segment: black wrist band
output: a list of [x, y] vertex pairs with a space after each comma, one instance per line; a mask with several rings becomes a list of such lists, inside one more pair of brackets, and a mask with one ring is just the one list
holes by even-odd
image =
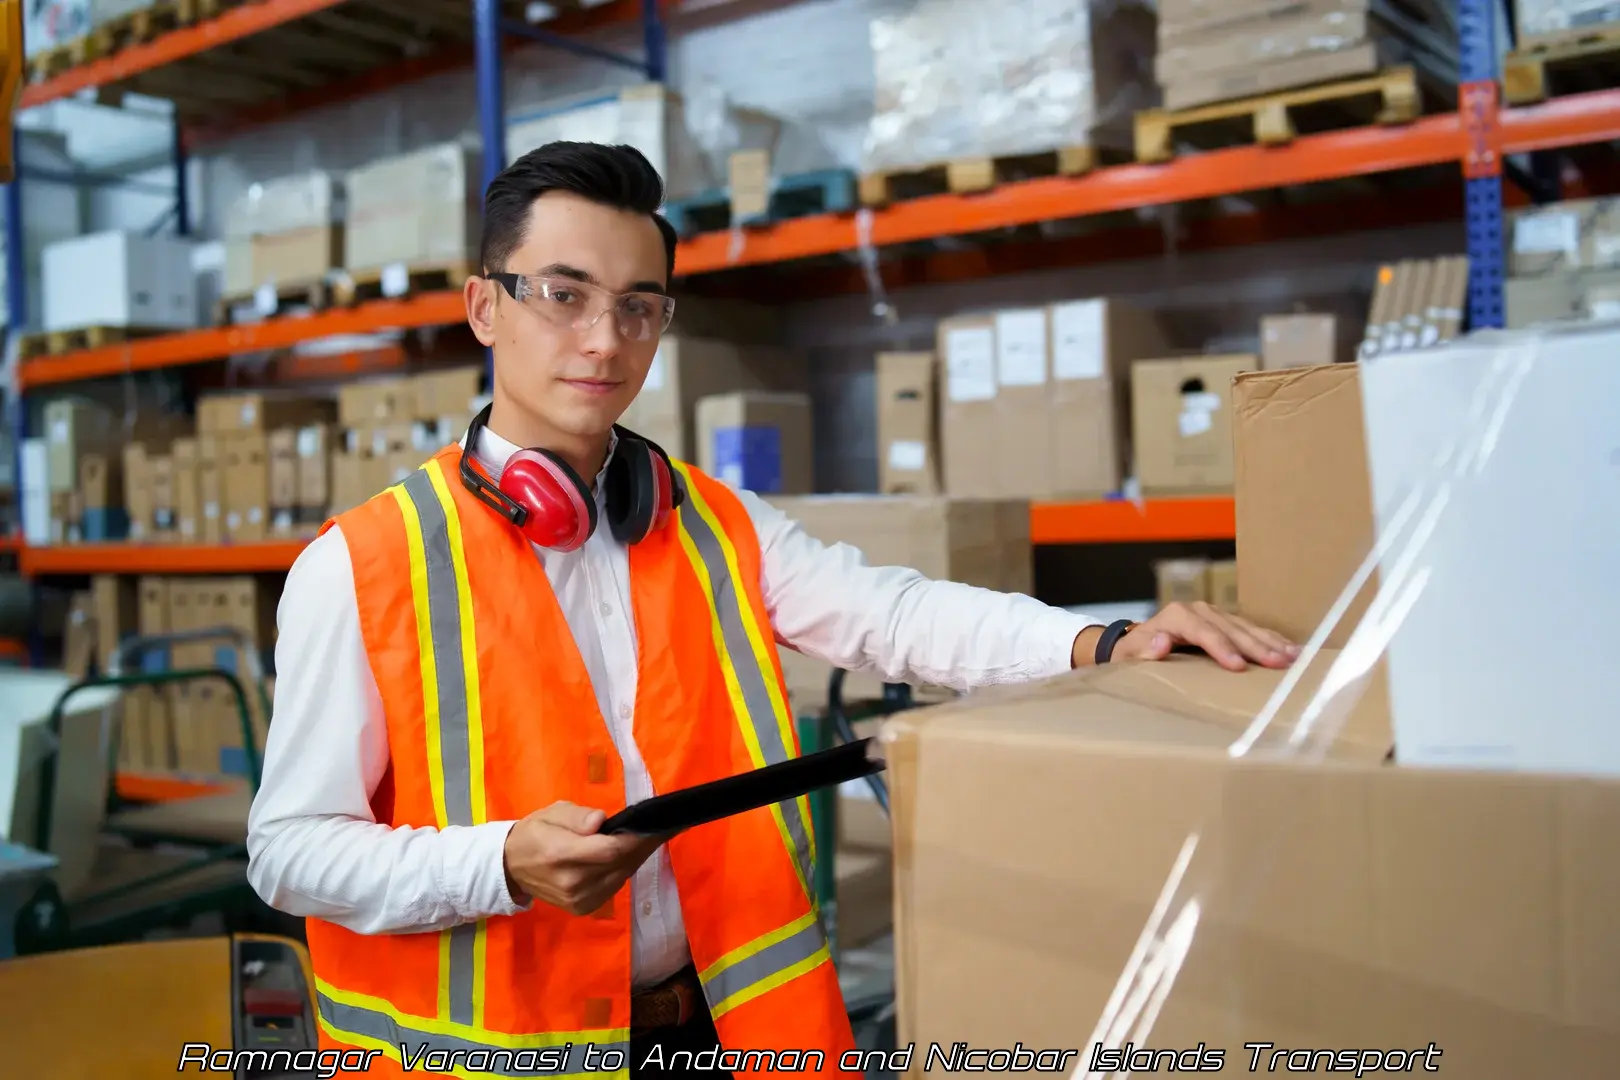
[[1137, 625], [1129, 619], [1120, 619], [1108, 625], [1103, 631], [1097, 643], [1094, 656], [1094, 663], [1099, 666], [1109, 663], [1118, 641]]

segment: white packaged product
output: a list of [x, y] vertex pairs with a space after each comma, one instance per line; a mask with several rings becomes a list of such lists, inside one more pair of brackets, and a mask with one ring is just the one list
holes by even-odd
[[1523, 38], [1560, 34], [1587, 29], [1600, 28], [1606, 24], [1620, 23], [1620, 0], [1518, 0], [1517, 8], [1519, 32]]
[[1152, 6], [1140, 0], [1010, 0], [1001, 4], [973, 4], [952, 0], [912, 0], [901, 13], [874, 19], [869, 27], [875, 79], [875, 98], [863, 156], [864, 172], [922, 167], [964, 157], [1007, 157], [1073, 147], [1126, 148], [1131, 145], [1133, 113], [1156, 103], [1151, 71], [1155, 47], [1155, 24]]

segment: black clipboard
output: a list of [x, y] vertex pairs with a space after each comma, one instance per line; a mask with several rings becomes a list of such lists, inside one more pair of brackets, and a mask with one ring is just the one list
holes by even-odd
[[752, 771], [643, 800], [610, 816], [598, 831], [604, 834], [629, 833], [650, 836], [666, 836], [754, 809], [797, 798], [811, 792], [882, 771], [886, 766], [873, 738], [869, 737]]

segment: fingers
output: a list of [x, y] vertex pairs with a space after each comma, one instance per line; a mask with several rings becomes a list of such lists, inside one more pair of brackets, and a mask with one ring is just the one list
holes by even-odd
[[1217, 621], [1218, 613], [1203, 603], [1194, 606], [1172, 605], [1161, 612], [1162, 628], [1184, 641], [1201, 649], [1225, 669], [1232, 671], [1244, 671], [1248, 665], [1241, 647], [1221, 622]]
[[1231, 635], [1248, 658], [1269, 667], [1285, 667], [1299, 655], [1299, 647], [1276, 632], [1260, 627], [1238, 616], [1222, 612], [1217, 609], [1215, 614], [1226, 621], [1235, 633]]
[[547, 823], [583, 836], [595, 835], [607, 816], [600, 810], [582, 807], [565, 801], [560, 801], [544, 808], [536, 813], [539, 819]]

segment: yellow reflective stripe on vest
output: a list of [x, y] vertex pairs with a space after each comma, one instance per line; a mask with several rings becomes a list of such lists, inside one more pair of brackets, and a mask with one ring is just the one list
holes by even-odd
[[[743, 736], [755, 769], [789, 760], [796, 743], [790, 715], [757, 619], [740, 580], [735, 549], [694, 483], [687, 466], [676, 463], [686, 485], [687, 500], [677, 513], [681, 543], [708, 599], [715, 648]], [[814, 906], [815, 852], [808, 799], [804, 797], [771, 807], [808, 899]]]
[[478, 1030], [465, 1025], [404, 1014], [382, 999], [338, 990], [317, 977], [316, 993], [320, 1024], [332, 1039], [361, 1049], [382, 1051], [387, 1057], [420, 1072], [467, 1077], [589, 1076], [596, 1080], [629, 1075], [629, 1029], [513, 1035]]
[[730, 1010], [774, 989], [830, 960], [828, 944], [817, 914], [813, 911], [791, 923], [725, 955], [699, 975], [712, 1015], [717, 1018]]
[[[439, 462], [434, 459], [389, 490], [401, 508], [406, 527], [412, 594], [419, 644], [430, 781], [438, 827], [478, 825], [486, 821], [483, 749], [475, 626], [458, 514]], [[440, 934], [439, 1018], [480, 1029], [483, 1024], [486, 925], [462, 924]]]

